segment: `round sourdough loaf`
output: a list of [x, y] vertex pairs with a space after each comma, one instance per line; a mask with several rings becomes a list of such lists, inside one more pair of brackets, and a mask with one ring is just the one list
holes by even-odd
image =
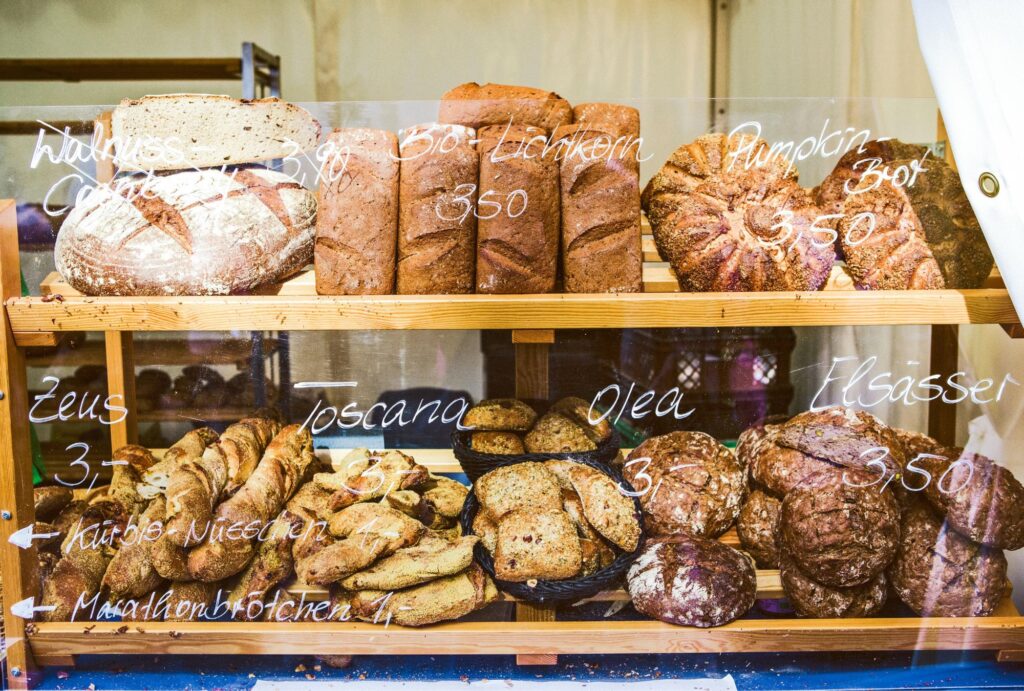
[[887, 567], [895, 555], [900, 535], [900, 509], [891, 492], [872, 487], [854, 486], [829, 474], [819, 479], [811, 478], [803, 485], [789, 492], [782, 501], [778, 537], [780, 550], [785, 552], [807, 576], [825, 585], [836, 587], [848, 587], [866, 583]]
[[96, 188], [68, 215], [56, 239], [55, 260], [58, 271], [76, 290], [89, 295], [218, 295], [249, 292], [260, 286], [282, 280], [311, 261], [317, 208], [314, 195], [287, 176], [258, 166], [225, 171], [210, 169], [117, 179], [110, 185]]
[[718, 541], [685, 535], [648, 539], [641, 552], [628, 571], [628, 590], [635, 608], [643, 614], [673, 624], [701, 627], [720, 626], [745, 614], [754, 604], [757, 586], [754, 565], [749, 556]]
[[821, 213], [813, 193], [798, 186], [796, 168], [784, 156], [776, 155], [764, 140], [747, 135], [706, 134], [676, 150], [643, 190], [642, 205], [649, 218], [659, 254], [671, 264], [683, 292], [817, 290], [825, 286], [835, 259], [833, 243], [812, 226]]
[[903, 159], [923, 159], [929, 150], [924, 146], [904, 143], [896, 139], [869, 140], [858, 147], [852, 148], [842, 155], [831, 172], [815, 190], [819, 205], [825, 214], [837, 214], [842, 213], [843, 202], [857, 186], [864, 175], [870, 171], [887, 165], [896, 160]]
[[931, 510], [925, 502], [917, 501], [911, 503], [902, 516], [902, 534], [897, 555], [889, 570], [889, 578], [895, 592], [908, 606], [921, 616], [986, 616], [992, 614], [1006, 593], [1007, 561], [1002, 551], [978, 545], [951, 530]]
[[887, 598], [887, 580], [883, 572], [861, 585], [845, 588], [837, 588], [824, 585], [810, 578], [801, 572], [790, 558], [784, 555], [781, 559], [780, 568], [781, 581], [784, 592], [798, 614], [802, 616], [820, 618], [863, 617], [877, 613], [885, 603]]
[[623, 468], [623, 477], [639, 495], [643, 511], [645, 528], [650, 535], [673, 535], [683, 532], [702, 537], [717, 537], [726, 531], [737, 518], [746, 488], [746, 471], [738, 462], [733, 452], [705, 433], [678, 431], [646, 440], [629, 454]]

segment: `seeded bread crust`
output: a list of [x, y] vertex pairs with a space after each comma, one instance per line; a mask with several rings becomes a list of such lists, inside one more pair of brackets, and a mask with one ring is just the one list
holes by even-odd
[[633, 450], [627, 458], [623, 471], [624, 478], [640, 496], [645, 528], [649, 535], [673, 535], [684, 532], [701, 537], [716, 537], [726, 531], [738, 516], [747, 485], [747, 475], [730, 450], [705, 433], [679, 431], [648, 439]]
[[537, 413], [526, 403], [513, 399], [487, 399], [481, 401], [469, 409], [465, 414], [462, 421], [462, 426], [470, 429], [484, 431], [516, 431], [525, 432], [533, 425], [537, 418]]
[[591, 451], [596, 449], [597, 445], [587, 434], [582, 427], [566, 416], [557, 412], [549, 412], [540, 418], [530, 431], [524, 436], [524, 442], [526, 449], [529, 453], [557, 453]]
[[470, 445], [471, 449], [480, 453], [509, 455], [525, 454], [525, 448], [522, 440], [518, 434], [511, 432], [474, 432], [471, 436]]
[[640, 613], [672, 624], [700, 627], [720, 626], [745, 614], [754, 604], [756, 592], [756, 572], [749, 556], [720, 542], [688, 535], [647, 539], [642, 551], [628, 571], [628, 590], [634, 606]]
[[521, 509], [505, 514], [498, 523], [497, 546], [494, 556], [495, 575], [498, 579], [516, 582], [525, 582], [532, 579], [545, 580], [556, 580], [572, 578], [579, 574], [582, 568], [582, 550], [576, 529], [566, 512], [560, 509], [541, 511]]
[[900, 540], [900, 509], [889, 490], [881, 491], [876, 487], [857, 487], [829, 476], [817, 482], [811, 482], [789, 492], [782, 501], [779, 523], [779, 546], [807, 576], [827, 586], [847, 587], [864, 584], [887, 567], [895, 555]]
[[501, 467], [489, 472], [476, 481], [475, 492], [483, 510], [496, 522], [509, 512], [519, 509], [530, 509], [540, 511], [551, 509], [561, 509], [562, 505], [561, 489], [554, 475], [542, 463], [528, 462]]

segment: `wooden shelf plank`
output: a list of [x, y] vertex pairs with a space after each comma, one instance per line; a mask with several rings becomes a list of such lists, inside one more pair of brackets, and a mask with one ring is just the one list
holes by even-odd
[[839, 289], [814, 292], [704, 293], [677, 293], [678, 285], [667, 266], [645, 266], [645, 293], [613, 295], [581, 294], [404, 296], [315, 296], [312, 272], [307, 271], [261, 295], [217, 297], [85, 297], [60, 291], [65, 299], [43, 302], [41, 297], [10, 298], [6, 306], [15, 332], [86, 330], [179, 331], [219, 331], [229, 327], [246, 330], [503, 329], [775, 326], [893, 324], [1012, 324], [1020, 321], [1004, 288], [919, 291], [863, 291]]
[[570, 654], [877, 651], [884, 650], [991, 650], [1024, 648], [1024, 621], [1019, 617], [925, 619], [911, 617], [856, 619], [744, 619], [713, 629], [679, 627], [655, 621], [544, 622], [454, 622], [415, 629], [362, 623], [254, 623], [228, 622], [190, 623], [38, 623], [29, 639], [34, 651], [41, 656], [88, 654], [100, 649], [106, 654], [376, 654]]

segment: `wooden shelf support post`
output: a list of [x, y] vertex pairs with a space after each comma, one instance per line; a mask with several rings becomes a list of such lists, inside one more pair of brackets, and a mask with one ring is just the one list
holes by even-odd
[[33, 504], [32, 456], [29, 443], [28, 422], [28, 394], [24, 353], [17, 347], [5, 305], [8, 298], [21, 297], [21, 284], [15, 200], [0, 200], [0, 330], [0, 419], [0, 565], [3, 575], [3, 601], [7, 656], [7, 689], [26, 689], [35, 681], [35, 668], [26, 638], [26, 621], [12, 612], [12, 606], [25, 599], [37, 596], [37, 560], [35, 548], [22, 549], [9, 542], [10, 535], [33, 522]]
[[[515, 352], [515, 394], [518, 399], [547, 399], [549, 395], [549, 356], [550, 346], [554, 341], [554, 330], [547, 329], [537, 330], [512, 330], [512, 336]], [[518, 601], [515, 605], [515, 621], [520, 622], [543, 622], [556, 621], [555, 609]], [[541, 654], [524, 654], [516, 656], [517, 665], [552, 665], [557, 663], [557, 655]]]
[[113, 405], [121, 405], [128, 410], [121, 420], [112, 414], [112, 419], [117, 421], [111, 423], [111, 451], [115, 450], [127, 444], [136, 444], [138, 431], [136, 414], [134, 359], [133, 336], [131, 332], [107, 331], [105, 335], [106, 360], [108, 384], [108, 394]]

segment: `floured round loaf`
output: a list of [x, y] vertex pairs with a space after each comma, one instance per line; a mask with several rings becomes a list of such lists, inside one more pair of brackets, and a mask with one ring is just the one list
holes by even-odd
[[684, 532], [701, 537], [717, 537], [728, 529], [739, 514], [746, 487], [746, 472], [736, 459], [732, 451], [706, 433], [677, 431], [645, 440], [629, 454], [623, 468], [623, 477], [639, 495], [643, 512], [645, 529], [650, 535], [673, 535]]
[[71, 211], [60, 230], [55, 247], [56, 270], [77, 290], [88, 295], [220, 295], [249, 292], [265, 284], [280, 281], [307, 265], [312, 258], [316, 204], [315, 196], [288, 176], [258, 166], [222, 172], [214, 169], [120, 179], [95, 189]]
[[754, 604], [757, 584], [754, 565], [749, 556], [718, 541], [685, 535], [672, 537], [651, 538], [646, 541], [641, 552], [628, 571], [628, 590], [634, 606], [642, 614], [673, 624], [700, 627], [720, 626], [745, 614]]
[[303, 108], [276, 98], [246, 100], [220, 95], [190, 94], [167, 94], [124, 100], [112, 112], [112, 131], [117, 166], [126, 171], [151, 171], [178, 170], [269, 161], [276, 158], [297, 157], [316, 148], [321, 131], [319, 123]]
[[743, 549], [753, 556], [759, 567], [766, 568], [779, 568], [779, 554], [776, 542], [776, 535], [781, 507], [780, 500], [760, 490], [754, 490], [743, 504], [737, 522], [737, 533]]

